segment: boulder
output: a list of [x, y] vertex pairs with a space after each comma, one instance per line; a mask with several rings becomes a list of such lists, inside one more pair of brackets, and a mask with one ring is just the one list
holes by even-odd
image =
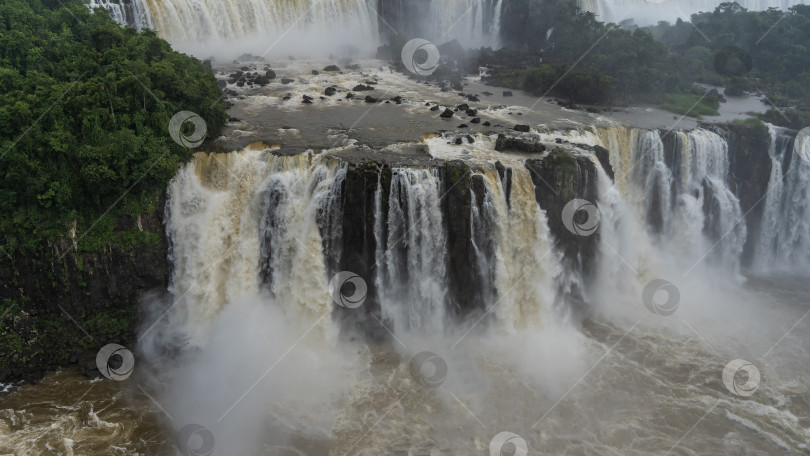
[[529, 125], [525, 125], [517, 124], [519, 125], [515, 125], [513, 129], [516, 131], [521, 132], [528, 132], [530, 131], [530, 127]]
[[444, 112], [441, 114], [440, 115], [441, 118], [448, 119], [453, 117], [453, 111], [448, 108], [446, 108]]

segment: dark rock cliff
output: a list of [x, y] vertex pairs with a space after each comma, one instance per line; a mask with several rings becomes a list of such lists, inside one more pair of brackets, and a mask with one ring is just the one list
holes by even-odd
[[753, 252], [754, 241], [759, 237], [759, 232], [764, 206], [763, 201], [767, 193], [771, 173], [772, 163], [769, 155], [770, 137], [767, 127], [763, 124], [750, 124], [730, 123], [713, 127], [715, 131], [726, 139], [729, 149], [729, 186], [739, 200], [741, 209], [745, 217], [745, 221], [748, 233], [741, 259], [744, 265], [750, 262]]
[[535, 196], [538, 203], [546, 212], [549, 228], [557, 243], [556, 248], [563, 253], [565, 277], [559, 278], [558, 283], [561, 288], [560, 292], [577, 301], [584, 300], [585, 293], [580, 284], [571, 283], [571, 277], [575, 275], [587, 280], [594, 272], [594, 268], [599, 236], [598, 230], [589, 235], [576, 234], [567, 228], [563, 219], [563, 211], [566, 205], [574, 199], [581, 199], [598, 205], [597, 172], [595, 163], [585, 156], [573, 156], [560, 148], [552, 150], [545, 158], [528, 160], [525, 165], [529, 170], [535, 185]]
[[116, 343], [127, 346], [133, 345], [139, 320], [138, 310], [142, 295], [151, 291], [165, 292], [169, 276], [166, 239], [162, 222], [162, 200], [159, 210], [133, 220], [125, 217], [117, 221], [119, 229], [124, 230], [136, 226], [150, 241], [136, 247], [124, 249], [110, 245], [97, 252], [75, 252], [68, 238], [44, 247], [39, 255], [18, 254], [0, 264], [0, 337], [0, 381], [38, 380], [47, 372], [88, 357], [94, 360], [95, 352], [108, 343]]

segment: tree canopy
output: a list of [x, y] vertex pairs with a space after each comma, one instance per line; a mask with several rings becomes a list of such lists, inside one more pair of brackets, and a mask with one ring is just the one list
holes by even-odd
[[[713, 11], [692, 15], [690, 22], [679, 20], [672, 24], [663, 21], [653, 27], [639, 28], [629, 23], [619, 25], [602, 23], [591, 13], [581, 11], [574, 0], [512, 0], [505, 5], [502, 22], [509, 25], [502, 30], [503, 38], [508, 45], [541, 56], [543, 64], [502, 74], [502, 81], [536, 93], [547, 93], [582, 103], [623, 104], [634, 102], [650, 102], [673, 106], [674, 95], [695, 93], [695, 81], [727, 87], [727, 95], [738, 95], [744, 91], [763, 92], [774, 105], [792, 108], [775, 110], [762, 117], [772, 122], [802, 129], [810, 120], [810, 5], [797, 5], [786, 11], [771, 9], [759, 12], [749, 11], [735, 3], [723, 3]], [[712, 99], [705, 108], [711, 108], [718, 100]]]
[[4, 0], [0, 5], [0, 214], [0, 247], [7, 253], [34, 246], [43, 240], [66, 234], [71, 227], [81, 233], [92, 227], [94, 235], [88, 236], [88, 247], [113, 221], [95, 222], [109, 210], [138, 212], [146, 195], [153, 197], [174, 175], [179, 165], [190, 157], [190, 151], [174, 142], [167, 131], [170, 118], [180, 110], [194, 111], [206, 121], [209, 136], [218, 136], [226, 118], [214, 75], [198, 60], [176, 52], [153, 32], [121, 27], [102, 8], [92, 12], [79, 0]]

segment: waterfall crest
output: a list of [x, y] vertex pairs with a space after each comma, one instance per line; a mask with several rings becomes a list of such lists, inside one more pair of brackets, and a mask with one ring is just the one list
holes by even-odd
[[133, 0], [129, 3], [120, 3], [107, 0], [90, 0], [90, 7], [102, 7], [108, 9], [115, 20], [139, 29], [154, 29], [161, 36], [178, 48], [207, 54], [228, 49], [228, 45], [238, 42], [240, 50], [263, 55], [267, 53], [288, 55], [291, 49], [301, 49], [309, 53], [333, 45], [360, 45], [376, 41], [378, 20], [373, 7], [376, 0], [176, 0], [169, 1]]
[[396, 168], [392, 172], [392, 178], [388, 200], [388, 213], [384, 216], [381, 211], [382, 205], [377, 206], [379, 212], [375, 212], [375, 226], [381, 226], [387, 220], [387, 236], [381, 229], [375, 232], [379, 261], [375, 271], [383, 317], [392, 321], [396, 331], [418, 330], [431, 331], [442, 331], [446, 326], [446, 238], [440, 202], [441, 183], [436, 170]]
[[[747, 230], [739, 200], [728, 185], [729, 155], [727, 142], [715, 133], [702, 129], [697, 129], [690, 132], [663, 132], [614, 127], [595, 130], [593, 141], [609, 150], [611, 166], [615, 171], [615, 188], [600, 185], [600, 199], [611, 203], [607, 208], [612, 214], [610, 218], [621, 220], [625, 231], [632, 222], [638, 225], [631, 230], [636, 233], [650, 232], [649, 244], [657, 246], [658, 253], [646, 252], [646, 259], [628, 259], [635, 264], [645, 263], [664, 256], [681, 259], [684, 263], [701, 261], [703, 255], [736, 273], [740, 267], [740, 255], [746, 242]], [[627, 245], [617, 233], [613, 243]], [[636, 248], [627, 256], [645, 255]]]
[[806, 269], [809, 265], [810, 247], [810, 163], [807, 159], [810, 151], [810, 142], [804, 137], [797, 138], [781, 128], [770, 125], [769, 130], [771, 142], [768, 153], [771, 159], [772, 168], [765, 197], [761, 224], [754, 252], [754, 267], [759, 271], [764, 272], [770, 269], [779, 269], [794, 272], [798, 269]]
[[327, 271], [323, 253], [324, 241], [320, 234], [327, 210], [338, 194], [346, 170], [339, 162], [305, 154], [293, 156], [276, 156], [270, 150], [247, 150], [225, 154], [197, 153], [193, 161], [184, 167], [169, 185], [167, 207], [167, 234], [171, 245], [170, 256], [173, 272], [170, 290], [175, 300], [173, 308], [177, 326], [182, 326], [190, 343], [196, 346], [204, 342], [210, 324], [223, 309], [246, 296], [256, 296], [267, 291], [275, 304], [305, 315], [317, 316], [331, 310]]
[[285, 57], [291, 53], [331, 53], [353, 47], [368, 50], [379, 42], [381, 33], [425, 38], [440, 43], [457, 39], [466, 46], [496, 46], [498, 41], [502, 0], [434, 0], [418, 5], [407, 2], [384, 2], [376, 0], [133, 0], [126, 2], [107, 0], [88, 0], [88, 6], [105, 8], [117, 22], [139, 29], [152, 29], [179, 49], [197, 54], [202, 58], [232, 50], [235, 43], [242, 52], [250, 52], [263, 56], [267, 54]]

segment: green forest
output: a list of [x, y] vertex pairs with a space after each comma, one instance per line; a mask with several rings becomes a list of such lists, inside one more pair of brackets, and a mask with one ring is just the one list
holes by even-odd
[[683, 115], [699, 100], [689, 114], [695, 116], [713, 114], [719, 101], [714, 95], [705, 96], [694, 84], [698, 82], [728, 87], [727, 95], [739, 95], [744, 91], [764, 93], [779, 110], [774, 109], [762, 116], [763, 120], [797, 129], [810, 125], [810, 5], [797, 5], [787, 11], [771, 10], [760, 12], [747, 11], [735, 3], [723, 3], [715, 11], [692, 15], [690, 23], [679, 20], [674, 24], [662, 22], [652, 27], [640, 28], [627, 24], [603, 24], [591, 13], [581, 11], [572, 0], [512, 0], [506, 4], [503, 21], [518, 25], [504, 30], [504, 38], [509, 47], [525, 50], [542, 64], [501, 70], [498, 75], [501, 83], [540, 94], [545, 93], [579, 103], [622, 106], [632, 103], [653, 103]]
[[199, 60], [176, 52], [153, 32], [120, 27], [103, 9], [92, 13], [81, 0], [4, 0], [0, 5], [0, 214], [0, 257], [5, 261], [14, 254], [40, 248], [44, 242], [75, 231], [79, 250], [93, 250], [109, 243], [129, 244], [147, 242], [148, 233], [115, 231], [115, 219], [120, 215], [134, 216], [156, 207], [158, 197], [181, 163], [189, 159], [191, 151], [174, 142], [168, 132], [169, 121], [177, 111], [194, 111], [206, 121], [208, 137], [217, 137], [226, 120], [220, 91], [213, 75]]

